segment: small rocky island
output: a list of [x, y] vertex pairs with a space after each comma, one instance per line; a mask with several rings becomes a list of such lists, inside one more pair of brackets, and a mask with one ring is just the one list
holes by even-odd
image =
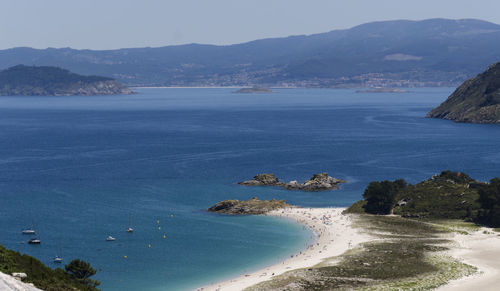
[[255, 197], [246, 201], [234, 200], [228, 200], [222, 201], [207, 209], [207, 211], [222, 214], [254, 215], [259, 214], [264, 214], [270, 211], [279, 209], [293, 207], [289, 204], [288, 204], [283, 200], [260, 200]]
[[346, 181], [328, 176], [328, 173], [321, 173], [319, 174], [315, 174], [307, 181], [300, 183], [296, 180], [286, 183], [282, 182], [272, 174], [261, 174], [257, 175], [251, 180], [240, 182], [238, 184], [246, 186], [273, 186], [282, 187], [288, 190], [316, 191], [334, 190], [338, 188], [340, 183], [345, 183]]
[[268, 88], [262, 87], [254, 87], [250, 88], [244, 88], [240, 89], [237, 91], [235, 91], [235, 93], [242, 94], [258, 94], [273, 93], [273, 91]]
[[475, 77], [464, 82], [447, 100], [437, 107], [430, 111], [427, 115], [428, 118], [440, 118], [457, 122], [478, 123], [500, 123], [500, 62], [492, 65], [483, 73]]
[[389, 88], [379, 87], [375, 87], [373, 88], [365, 89], [361, 90], [357, 90], [356, 93], [408, 93], [408, 91], [404, 89], [396, 88]]
[[77, 95], [82, 96], [105, 95], [133, 94], [132, 90], [111, 78], [96, 76], [86, 76], [75, 74], [67, 70], [56, 67], [44, 66], [31, 66], [17, 65], [0, 72], [0, 96], [68, 96]]

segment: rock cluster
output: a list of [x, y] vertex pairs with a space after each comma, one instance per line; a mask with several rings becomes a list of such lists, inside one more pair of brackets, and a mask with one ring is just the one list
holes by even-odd
[[282, 182], [272, 174], [261, 174], [257, 175], [251, 180], [240, 182], [237, 184], [248, 186], [275, 186], [282, 187], [288, 190], [316, 191], [320, 191], [338, 189], [338, 185], [341, 183], [345, 183], [346, 181], [328, 176], [328, 173], [321, 173], [319, 174], [315, 174], [312, 178], [307, 181], [300, 183], [296, 180], [286, 183]]
[[259, 174], [255, 176], [254, 176], [252, 180], [242, 181], [244, 182], [240, 182], [237, 184], [248, 186], [283, 186], [286, 184], [284, 183], [279, 181], [274, 175], [275, 174]]
[[234, 200], [227, 200], [219, 202], [213, 206], [207, 209], [207, 211], [212, 212], [223, 214], [238, 214], [242, 215], [259, 214], [264, 214], [270, 211], [278, 209], [292, 207], [283, 200], [278, 200], [274, 199], [270, 200], [260, 200], [255, 197], [246, 201]]
[[320, 191], [327, 190], [338, 189], [338, 185], [341, 183], [345, 183], [346, 181], [328, 176], [328, 173], [322, 173], [318, 174], [314, 174], [311, 179], [300, 184], [296, 181], [292, 181], [284, 185], [285, 189], [293, 190], [312, 191]]

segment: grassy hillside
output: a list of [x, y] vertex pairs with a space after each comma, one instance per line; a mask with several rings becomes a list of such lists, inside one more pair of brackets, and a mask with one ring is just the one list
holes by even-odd
[[[388, 214], [392, 213], [404, 217], [433, 219], [460, 219], [468, 221], [472, 221], [494, 227], [500, 227], [500, 179], [494, 179], [489, 183], [480, 182], [475, 180], [463, 173], [444, 171], [440, 175], [436, 175], [415, 185], [403, 185], [402, 180], [375, 182], [370, 183], [363, 195], [364, 199], [353, 204], [346, 212], [353, 213]], [[401, 185], [395, 188], [393, 184]]]

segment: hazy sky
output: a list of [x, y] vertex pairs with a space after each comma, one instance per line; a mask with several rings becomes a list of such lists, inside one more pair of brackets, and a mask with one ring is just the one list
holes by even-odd
[[126, 47], [162, 46], [166, 45], [190, 43], [225, 44], [238, 43], [262, 38], [316, 33], [345, 28], [372, 21], [393, 19], [460, 18], [476, 18], [500, 23], [500, 0], [302, 0], [109, 0], [0, 0], [0, 49], [27, 45], [38, 48], [55, 47], [65, 47], [99, 49], [108, 49]]

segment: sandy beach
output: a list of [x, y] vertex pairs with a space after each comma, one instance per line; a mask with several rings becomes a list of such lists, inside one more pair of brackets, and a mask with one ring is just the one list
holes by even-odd
[[349, 249], [354, 247], [358, 244], [369, 241], [371, 237], [358, 231], [359, 230], [352, 227], [352, 220], [349, 215], [343, 215], [342, 212], [346, 208], [290, 208], [267, 213], [270, 215], [291, 219], [308, 227], [315, 233], [315, 240], [304, 250], [297, 254], [292, 255], [289, 259], [274, 265], [232, 279], [196, 289], [197, 290], [241, 290], [261, 282], [269, 280], [273, 277], [294, 269], [305, 268], [313, 266], [323, 261], [324, 259], [340, 255]]
[[[436, 290], [445, 291], [492, 290], [500, 290], [500, 233], [495, 233], [489, 229], [482, 229], [469, 235], [464, 235], [456, 234], [453, 239], [457, 245], [450, 250], [450, 255], [461, 260], [465, 263], [475, 266], [479, 269], [479, 273], [472, 276], [466, 277], [454, 281]], [[487, 234], [483, 233], [486, 230]]]
[[[271, 215], [291, 219], [310, 228], [315, 233], [315, 238], [307, 248], [301, 252], [280, 263], [228, 280], [196, 289], [206, 291], [241, 290], [267, 280], [291, 270], [310, 267], [322, 262], [323, 260], [340, 255], [359, 244], [374, 239], [361, 229], [352, 227], [352, 219], [350, 215], [343, 215], [342, 211], [346, 208], [290, 208], [267, 213]], [[494, 290], [499, 290], [500, 280], [500, 233], [495, 233], [490, 229], [485, 228], [467, 235], [456, 234], [451, 238], [454, 242], [450, 246], [448, 254], [470, 265], [476, 266], [480, 271], [476, 275], [465, 277], [438, 288], [439, 291]]]

